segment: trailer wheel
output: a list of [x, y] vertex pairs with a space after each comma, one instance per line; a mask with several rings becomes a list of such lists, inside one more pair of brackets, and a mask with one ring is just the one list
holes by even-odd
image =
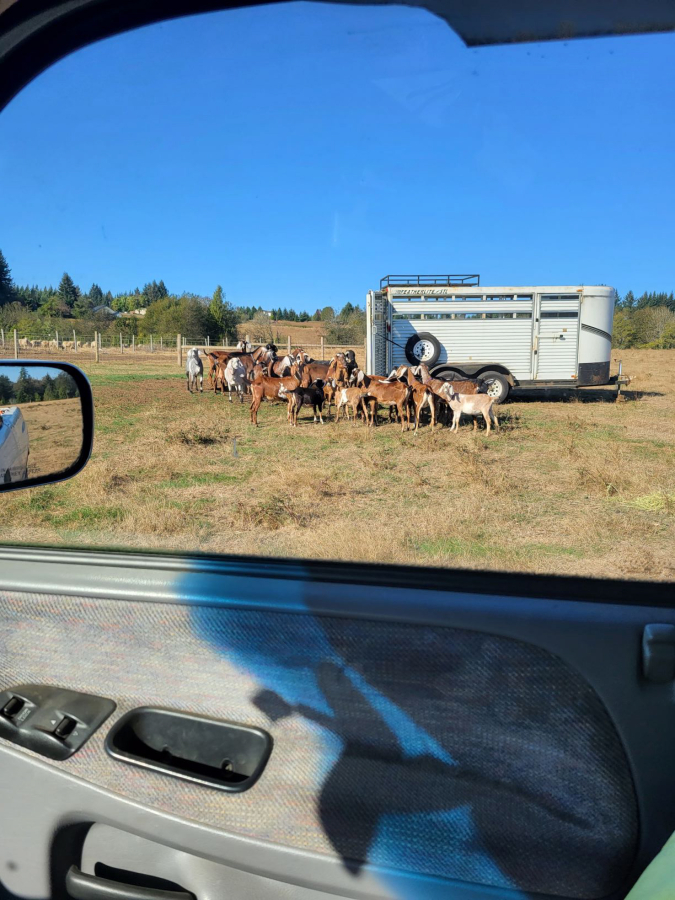
[[496, 404], [502, 404], [506, 399], [510, 391], [510, 384], [504, 375], [500, 373], [492, 371], [488, 371], [480, 374], [478, 377], [480, 381], [485, 383], [487, 387], [486, 393], [490, 396], [494, 398]]
[[411, 365], [418, 365], [423, 362], [428, 366], [435, 364], [439, 359], [441, 351], [440, 343], [434, 335], [422, 332], [411, 336], [408, 340], [405, 347], [405, 354], [408, 361]]

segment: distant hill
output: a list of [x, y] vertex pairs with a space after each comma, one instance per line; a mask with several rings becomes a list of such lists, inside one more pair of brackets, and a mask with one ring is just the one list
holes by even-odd
[[[322, 335], [325, 335], [326, 327], [324, 322], [318, 321], [299, 322], [282, 320], [276, 321], [269, 320], [269, 325], [261, 325], [258, 320], [250, 320], [237, 325], [238, 338], [243, 339], [247, 333], [255, 343], [271, 340], [278, 343], [285, 343], [290, 335], [292, 344], [297, 345], [304, 343], [319, 344]], [[263, 334], [264, 329], [269, 329], [267, 333]]]

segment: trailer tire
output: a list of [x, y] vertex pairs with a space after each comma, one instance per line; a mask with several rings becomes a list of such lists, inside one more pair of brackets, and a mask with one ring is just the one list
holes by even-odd
[[411, 365], [418, 365], [423, 362], [429, 367], [435, 364], [439, 359], [441, 352], [441, 347], [437, 338], [433, 334], [421, 332], [416, 334], [411, 335], [406, 344], [405, 349], [406, 358]]
[[481, 372], [478, 376], [479, 381], [486, 383], [486, 393], [494, 398], [495, 404], [502, 404], [507, 398], [510, 391], [510, 385], [506, 377], [501, 373], [493, 371]]

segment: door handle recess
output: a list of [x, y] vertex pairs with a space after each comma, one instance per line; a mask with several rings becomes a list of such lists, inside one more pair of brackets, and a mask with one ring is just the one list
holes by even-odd
[[72, 865], [66, 874], [66, 889], [69, 895], [76, 900], [194, 900], [194, 895], [184, 891], [174, 891], [139, 887], [105, 879], [83, 873], [77, 866]]

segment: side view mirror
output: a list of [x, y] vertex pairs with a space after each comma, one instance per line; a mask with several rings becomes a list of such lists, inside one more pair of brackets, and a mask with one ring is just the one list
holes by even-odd
[[90, 456], [93, 443], [94, 417], [92, 392], [88, 379], [80, 369], [69, 363], [36, 361], [4, 361], [0, 362], [0, 492], [61, 481], [72, 477], [82, 470]]

